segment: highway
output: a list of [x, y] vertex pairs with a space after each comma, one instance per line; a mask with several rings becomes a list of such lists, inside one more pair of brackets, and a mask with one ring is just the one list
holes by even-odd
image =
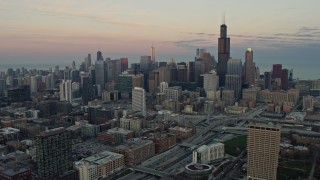
[[[251, 110], [245, 114], [237, 117], [223, 116], [214, 117], [202, 116], [196, 116], [184, 115], [184, 120], [193, 122], [197, 127], [197, 132], [191, 137], [181, 142], [195, 147], [199, 147], [203, 145], [212, 143], [214, 138], [221, 138], [221, 134], [213, 131], [212, 130], [216, 128], [220, 128], [226, 126], [230, 124], [234, 124], [238, 127], [242, 126], [246, 123], [245, 119], [253, 118], [255, 116], [261, 113], [267, 106], [263, 105]], [[141, 176], [142, 171], [146, 173], [148, 172], [140, 169], [142, 168], [151, 169], [157, 170], [148, 174], [155, 174], [155, 172], [162, 175], [168, 173], [175, 174], [181, 170], [183, 170], [184, 166], [192, 162], [192, 151], [190, 148], [177, 145], [176, 146], [141, 163], [136, 169], [137, 170], [140, 171], [139, 175], [134, 175], [135, 173], [128, 174], [126, 177], [128, 179], [134, 178], [132, 179], [138, 178], [145, 179], [147, 175], [143, 178]], [[204, 124], [209, 124], [205, 127], [203, 127]]]

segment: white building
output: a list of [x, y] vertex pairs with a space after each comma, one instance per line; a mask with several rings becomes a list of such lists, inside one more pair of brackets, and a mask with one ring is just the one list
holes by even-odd
[[216, 143], [208, 146], [206, 145], [204, 145], [193, 151], [193, 163], [196, 163], [203, 164], [213, 160], [219, 159], [224, 157], [225, 152], [224, 148], [224, 144], [220, 143]]
[[132, 91], [132, 110], [135, 111], [141, 111], [143, 116], [147, 115], [146, 114], [146, 107], [145, 90], [142, 88], [138, 87], [134, 87], [134, 89]]
[[75, 167], [79, 172], [79, 179], [82, 180], [96, 180], [102, 178], [100, 179], [107, 177], [116, 172], [124, 168], [125, 164], [124, 163], [124, 156], [121, 154], [119, 154], [107, 151], [103, 151], [105, 152], [102, 152], [86, 158], [80, 161], [75, 163]]
[[32, 76], [31, 79], [30, 89], [31, 93], [36, 93], [38, 89], [38, 77], [36, 76]]
[[215, 71], [211, 71], [210, 73], [204, 74], [202, 75], [204, 80], [204, 86], [203, 84], [205, 91], [216, 91], [218, 89], [219, 85], [219, 77]]
[[307, 96], [303, 96], [303, 110], [305, 111], [310, 110], [308, 111], [313, 111], [314, 105], [314, 97], [309, 95]]
[[167, 82], [161, 82], [160, 85], [160, 93], [163, 93], [165, 89], [167, 89], [169, 86]]
[[165, 89], [164, 88], [164, 92], [166, 95], [166, 99], [171, 99], [175, 101], [178, 101], [180, 99], [182, 92], [182, 88], [179, 86], [175, 86], [173, 87], [169, 87]]
[[70, 80], [63, 80], [60, 85], [60, 101], [65, 101], [72, 102], [72, 81]]

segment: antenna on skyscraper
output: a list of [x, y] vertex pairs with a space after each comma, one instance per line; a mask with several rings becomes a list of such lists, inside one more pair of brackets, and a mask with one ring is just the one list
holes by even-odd
[[222, 24], [225, 24], [225, 12], [223, 12], [222, 20]]

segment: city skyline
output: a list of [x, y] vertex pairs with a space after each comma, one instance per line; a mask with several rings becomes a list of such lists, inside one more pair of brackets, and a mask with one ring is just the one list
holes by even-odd
[[183, 5], [179, 2], [170, 2], [170, 8], [167, 8], [169, 1], [150, 2], [141, 0], [134, 3], [122, 1], [89, 2], [81, 1], [41, 1], [32, 0], [19, 2], [5, 1], [0, 1], [2, 26], [0, 49], [1, 64], [10, 64], [49, 62], [64, 62], [68, 60], [83, 60], [83, 54], [100, 50], [105, 53], [107, 57], [114, 57], [128, 56], [130, 61], [137, 61], [141, 55], [149, 54], [149, 47], [156, 47], [158, 60], [168, 61], [171, 57], [179, 61], [193, 60], [195, 48], [205, 48], [217, 58], [217, 39], [219, 35], [219, 26], [222, 22], [222, 13], [226, 12], [226, 23], [229, 28], [229, 35], [232, 40], [231, 44], [231, 58], [243, 58], [245, 50], [249, 47], [254, 49], [257, 63], [267, 61], [274, 63], [281, 60], [283, 64], [298, 63], [302, 58], [305, 63], [314, 63], [318, 57], [320, 27], [315, 18], [319, 13], [316, 8], [317, 1], [310, 1], [306, 3], [299, 1], [280, 1], [275, 8], [272, 2], [262, 2], [254, 5], [250, 0], [240, 3], [233, 1], [224, 2], [214, 1], [204, 1], [199, 2], [185, 1]]

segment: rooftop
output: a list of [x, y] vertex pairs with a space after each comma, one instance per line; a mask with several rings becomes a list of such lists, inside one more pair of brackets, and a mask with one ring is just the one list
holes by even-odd
[[29, 171], [30, 170], [26, 167], [12, 167], [14, 168], [9, 168], [2, 171], [2, 175], [3, 174], [7, 176], [11, 176], [11, 177], [16, 175], [22, 173]]
[[116, 153], [108, 151], [104, 151], [99, 153], [88, 157], [84, 159], [77, 163], [75, 164], [82, 165], [87, 162], [90, 165], [101, 165], [106, 164], [106, 163], [122, 157], [124, 156], [121, 154]]
[[44, 137], [50, 136], [62, 133], [66, 131], [67, 130], [63, 127], [58, 127], [60, 128], [56, 128], [48, 130], [42, 132], [41, 131], [39, 136]]

